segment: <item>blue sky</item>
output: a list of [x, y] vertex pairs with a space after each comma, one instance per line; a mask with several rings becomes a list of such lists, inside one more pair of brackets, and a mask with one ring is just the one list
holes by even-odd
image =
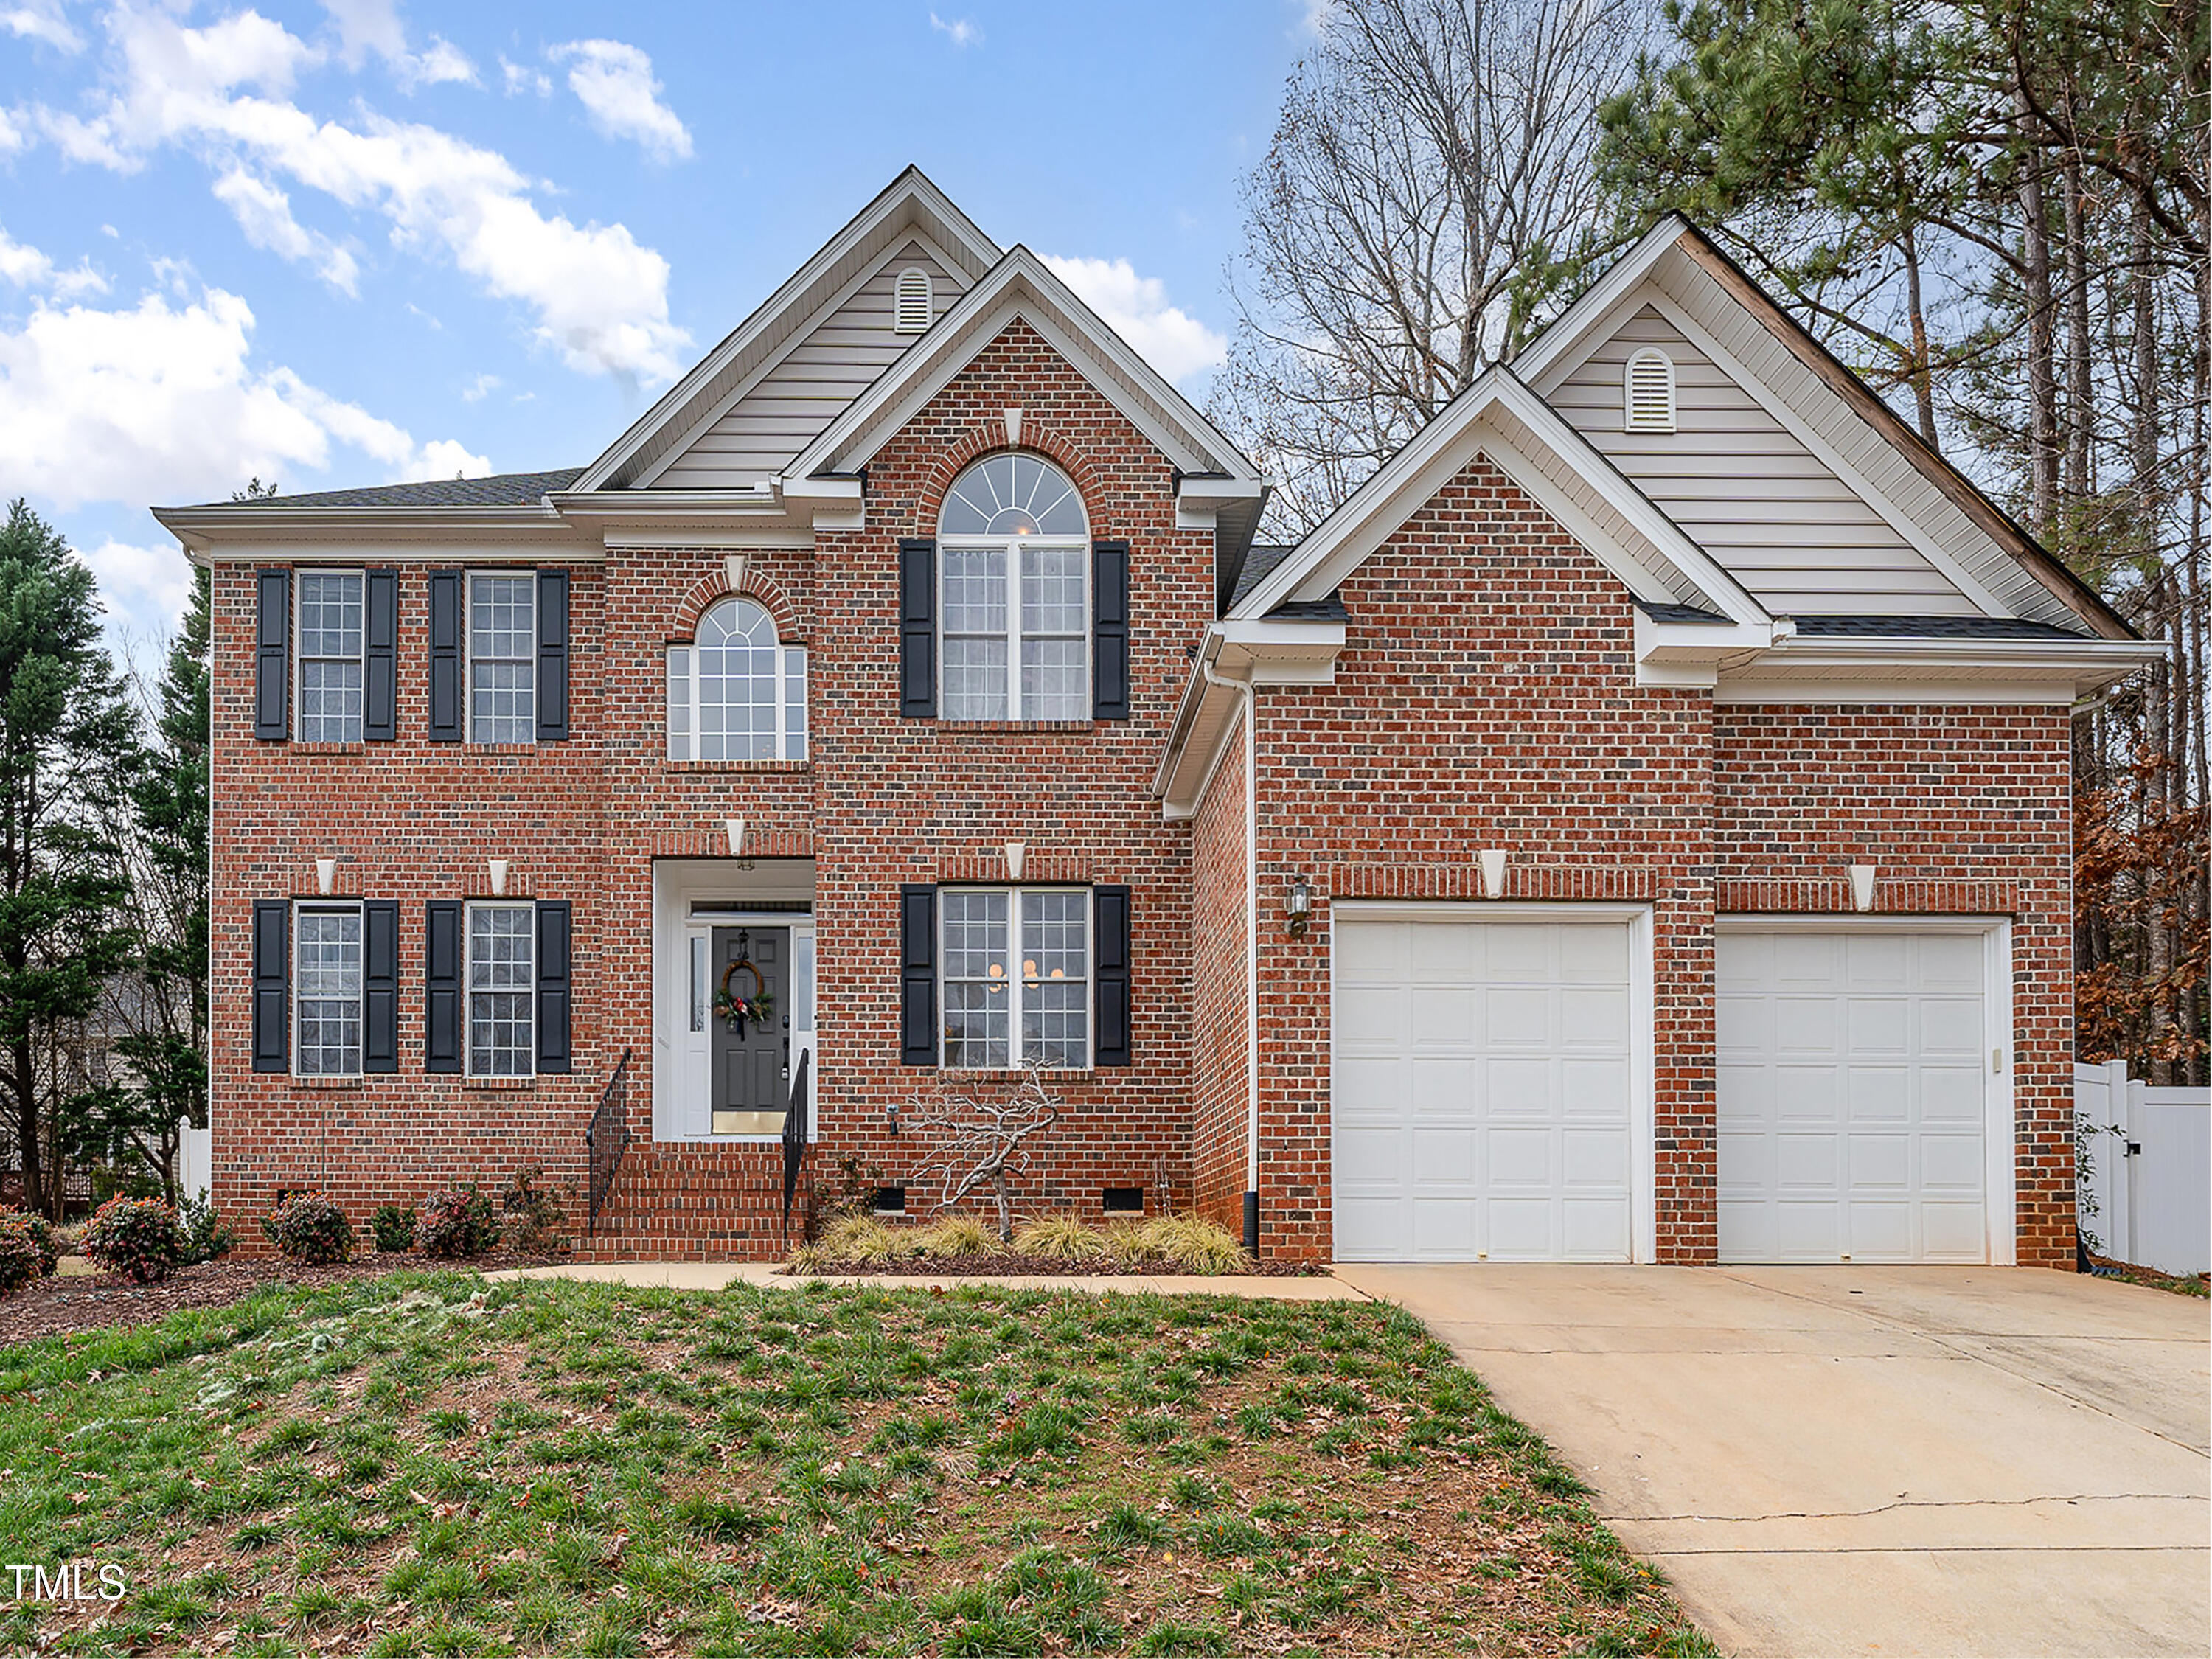
[[1235, 0], [1234, 3], [510, 6], [409, 7], [387, 0], [231, 5], [0, 1], [0, 495], [27, 495], [94, 564], [119, 638], [147, 641], [169, 626], [185, 590], [183, 557], [144, 508], [224, 496], [256, 473], [285, 489], [583, 464], [908, 161], [917, 162], [995, 239], [1044, 254], [1156, 364], [1201, 400], [1230, 328], [1223, 271], [1239, 244], [1238, 180], [1267, 143], [1285, 77], [1310, 35], [1309, 0]]

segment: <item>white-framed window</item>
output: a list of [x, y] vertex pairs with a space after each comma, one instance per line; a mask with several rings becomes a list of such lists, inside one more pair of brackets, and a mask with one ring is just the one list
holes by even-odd
[[702, 617], [690, 646], [671, 646], [667, 657], [668, 757], [672, 761], [752, 762], [806, 759], [807, 652], [800, 646], [780, 646], [773, 617], [753, 600], [731, 596], [717, 602]]
[[1676, 381], [1674, 364], [1667, 353], [1655, 347], [1644, 347], [1632, 353], [1624, 368], [1625, 430], [1671, 433], [1676, 430]]
[[514, 574], [471, 572], [467, 578], [468, 622], [466, 654], [469, 694], [469, 738], [477, 744], [529, 744], [537, 740], [535, 696], [537, 580], [533, 572]]
[[1060, 888], [944, 889], [940, 894], [940, 990], [944, 1017], [942, 1065], [949, 1068], [999, 1068], [1032, 1064], [1056, 1069], [1085, 1068], [1090, 1061], [1091, 895], [1087, 890]]
[[295, 583], [296, 673], [295, 733], [297, 741], [313, 743], [356, 743], [363, 739], [365, 664], [365, 574], [360, 571], [301, 570]]
[[532, 1076], [535, 1069], [535, 906], [529, 903], [482, 902], [468, 906], [466, 949], [467, 1023], [467, 1073], [473, 1077]]
[[1009, 453], [985, 459], [962, 474], [949, 490], [939, 520], [941, 676], [939, 714], [945, 720], [1084, 720], [1090, 715], [1090, 541], [1084, 503], [1064, 472], [1032, 455]]
[[903, 334], [917, 334], [926, 332], [933, 319], [933, 287], [927, 270], [912, 265], [900, 271], [896, 283], [894, 332]]
[[295, 906], [293, 962], [294, 1073], [304, 1077], [357, 1077], [362, 1073], [364, 924], [360, 903], [342, 902], [302, 902]]

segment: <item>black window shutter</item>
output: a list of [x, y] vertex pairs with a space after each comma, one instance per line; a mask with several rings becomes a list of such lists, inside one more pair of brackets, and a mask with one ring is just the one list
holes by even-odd
[[374, 569], [365, 573], [364, 617], [363, 737], [368, 741], [388, 741], [396, 738], [398, 571], [392, 569]]
[[459, 742], [463, 734], [463, 666], [462, 663], [464, 574], [459, 570], [435, 570], [429, 574], [428, 641], [428, 734], [431, 741]]
[[1094, 542], [1093, 625], [1094, 720], [1127, 720], [1130, 718], [1128, 581], [1129, 547], [1126, 541]]
[[569, 736], [569, 573], [562, 569], [541, 569], [537, 579], [538, 659], [536, 695], [538, 737], [539, 742], [564, 740]]
[[540, 1073], [568, 1073], [571, 1068], [571, 907], [568, 902], [540, 902], [536, 908], [537, 956], [537, 1071]]
[[258, 1073], [283, 1073], [289, 1069], [289, 953], [291, 905], [287, 899], [255, 901], [252, 914], [252, 1024], [253, 1070]]
[[463, 904], [458, 901], [430, 901], [426, 904], [425, 1005], [425, 1071], [433, 1073], [456, 1073], [463, 1070], [462, 949]]
[[290, 570], [275, 568], [258, 570], [256, 672], [255, 738], [261, 740], [282, 741], [289, 738], [289, 694], [290, 678]]
[[368, 1073], [398, 1072], [398, 996], [399, 906], [397, 901], [369, 901], [363, 903], [364, 939], [362, 1068]]
[[936, 708], [935, 542], [927, 539], [902, 538], [900, 542], [901, 715], [904, 718], [934, 719]]
[[939, 1060], [936, 962], [937, 888], [927, 884], [908, 884], [901, 886], [901, 1063], [929, 1066]]
[[1132, 889], [1126, 885], [1102, 885], [1094, 890], [1094, 938], [1096, 1020], [1092, 1062], [1098, 1066], [1126, 1066], [1132, 1064], [1130, 946]]

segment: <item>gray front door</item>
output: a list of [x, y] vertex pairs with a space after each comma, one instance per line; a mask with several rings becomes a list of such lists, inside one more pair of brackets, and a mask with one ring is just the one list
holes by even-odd
[[789, 929], [778, 927], [716, 927], [713, 933], [714, 984], [733, 998], [750, 998], [757, 982], [769, 995], [769, 1018], [738, 1021], [717, 1015], [711, 1031], [712, 1131], [717, 1134], [778, 1134], [782, 1131], [790, 1088]]

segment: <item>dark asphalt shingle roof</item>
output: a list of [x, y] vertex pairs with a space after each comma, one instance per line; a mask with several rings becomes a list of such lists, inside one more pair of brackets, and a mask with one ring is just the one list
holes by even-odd
[[1267, 613], [1270, 618], [1294, 620], [1348, 621], [1348, 613], [1339, 592], [1333, 592], [1322, 599], [1308, 601], [1285, 601]]
[[2045, 623], [2021, 619], [1964, 616], [1814, 615], [1792, 617], [1800, 636], [1958, 639], [2082, 640], [2087, 635]]
[[535, 505], [545, 493], [568, 489], [586, 470], [579, 466], [547, 471], [501, 474], [480, 477], [423, 481], [390, 485], [250, 498], [240, 502], [210, 504], [287, 507], [489, 507]]
[[1639, 599], [1636, 604], [1656, 622], [1687, 623], [1726, 623], [1729, 619], [1724, 616], [1693, 605], [1668, 602], [1649, 602]]
[[1230, 607], [1233, 608], [1281, 564], [1296, 549], [1296, 544], [1275, 544], [1254, 543], [1248, 550], [1230, 599]]

